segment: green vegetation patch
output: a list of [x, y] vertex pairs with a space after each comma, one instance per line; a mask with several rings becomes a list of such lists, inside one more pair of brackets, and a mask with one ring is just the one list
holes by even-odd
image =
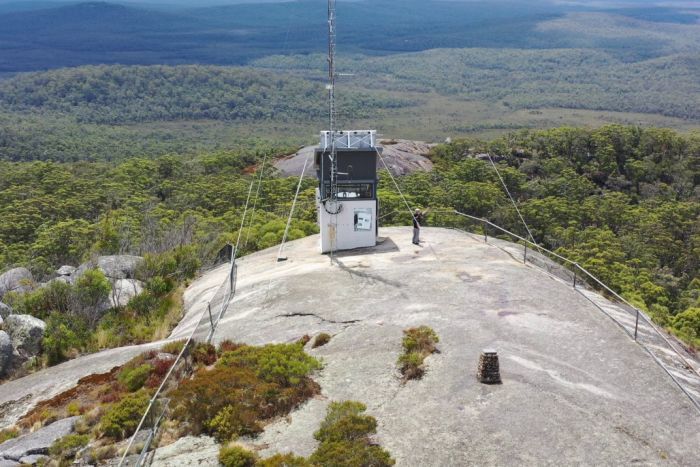
[[73, 459], [79, 450], [87, 445], [90, 440], [90, 436], [82, 434], [71, 434], [55, 441], [50, 447], [49, 452], [52, 458], [56, 458], [62, 461], [67, 461]]
[[104, 435], [118, 440], [131, 436], [137, 428], [138, 424], [146, 410], [150, 400], [150, 393], [144, 390], [141, 390], [135, 393], [129, 394], [119, 401], [108, 407], [100, 423], [99, 428]]
[[363, 403], [355, 401], [330, 402], [326, 416], [314, 436], [320, 443], [317, 449], [308, 459], [290, 454], [278, 454], [262, 460], [254, 453], [234, 444], [222, 447], [219, 458], [224, 466], [247, 467], [324, 467], [328, 466], [349, 467], [386, 467], [394, 465], [395, 461], [387, 451], [372, 442], [371, 436], [376, 433], [377, 422], [375, 418], [364, 414], [366, 407]]
[[433, 329], [427, 326], [422, 326], [415, 328], [411, 328], [404, 330], [404, 337], [402, 341], [403, 353], [398, 360], [399, 369], [405, 381], [412, 379], [418, 379], [422, 377], [425, 371], [424, 362], [425, 358], [431, 354], [437, 352], [436, 344], [439, 342], [438, 336]]
[[244, 435], [256, 435], [262, 431], [263, 424], [274, 417], [286, 414], [319, 391], [318, 385], [310, 379], [309, 375], [321, 366], [319, 361], [304, 353], [302, 344], [278, 344], [259, 347], [247, 346], [234, 346], [227, 342], [226, 346], [236, 349], [224, 352], [213, 368], [200, 368], [191, 379], [186, 380], [170, 394], [173, 418], [182, 424], [186, 432], [194, 434], [208, 433], [221, 442], [232, 440]]

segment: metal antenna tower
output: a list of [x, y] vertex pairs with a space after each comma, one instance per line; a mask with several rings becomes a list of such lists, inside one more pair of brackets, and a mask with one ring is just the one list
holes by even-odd
[[329, 97], [329, 127], [331, 142], [330, 152], [329, 156], [331, 160], [331, 178], [330, 182], [331, 186], [330, 200], [336, 205], [332, 209], [338, 209], [337, 203], [338, 195], [337, 178], [338, 174], [337, 157], [335, 138], [336, 111], [335, 106], [335, 85], [336, 77], [335, 66], [336, 44], [336, 0], [328, 0], [328, 57], [329, 79], [328, 87]]

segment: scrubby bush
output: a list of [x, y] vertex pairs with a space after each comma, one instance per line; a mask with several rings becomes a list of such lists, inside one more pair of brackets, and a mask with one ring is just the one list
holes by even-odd
[[360, 402], [354, 401], [346, 401], [342, 402], [332, 402], [327, 409], [327, 414], [318, 431], [314, 433], [314, 438], [321, 442], [344, 441], [353, 441], [367, 438], [367, 436], [376, 432], [376, 421], [372, 416], [360, 415], [366, 410], [366, 406]]
[[139, 422], [149, 403], [150, 398], [148, 393], [144, 389], [135, 393], [126, 395], [125, 397], [108, 408], [100, 423], [100, 431], [106, 436], [119, 440], [132, 435], [137, 427]]
[[119, 372], [117, 379], [120, 383], [124, 385], [129, 392], [134, 392], [142, 388], [153, 370], [153, 366], [149, 364], [145, 363], [134, 367], [127, 365]]
[[63, 461], [73, 459], [80, 449], [87, 445], [91, 439], [88, 435], [74, 434], [70, 434], [62, 438], [56, 440], [51, 446], [48, 453], [53, 457]]
[[76, 401], [72, 401], [66, 406], [66, 410], [69, 416], [77, 416], [81, 414], [81, 408], [80, 404]]
[[310, 460], [312, 465], [327, 467], [386, 467], [394, 465], [395, 461], [388, 452], [379, 446], [370, 445], [363, 442], [341, 441], [339, 442], [331, 442], [321, 443], [315, 452], [311, 455]]
[[18, 429], [12, 428], [7, 428], [9, 429], [0, 430], [0, 444], [10, 439], [16, 438], [19, 434], [20, 433]]
[[210, 370], [202, 368], [190, 379], [182, 383], [171, 395], [171, 405], [174, 419], [184, 422], [193, 435], [205, 432], [213, 435], [222, 440], [234, 438], [241, 435], [254, 435], [260, 431], [260, 423], [273, 417], [286, 414], [299, 404], [318, 392], [318, 385], [307, 377], [308, 373], [319, 365], [317, 360], [303, 353], [301, 346], [295, 344], [257, 348], [246, 346], [224, 353], [215, 367]]
[[435, 344], [439, 343], [439, 338], [433, 329], [427, 326], [422, 326], [415, 328], [411, 328], [404, 331], [404, 336], [402, 344], [406, 353], [413, 352], [418, 352], [427, 355], [433, 353], [436, 349]]
[[689, 338], [688, 340], [692, 339], [696, 341], [700, 344], [700, 308], [696, 307], [694, 308], [690, 308], [672, 318], [672, 323], [673, 327]]
[[345, 401], [343, 402], [332, 402], [328, 407], [326, 416], [319, 429], [313, 436], [320, 441], [319, 446], [309, 459], [312, 465], [326, 466], [361, 467], [371, 466], [376, 467], [392, 466], [395, 462], [388, 452], [380, 447], [371, 444], [369, 436], [376, 432], [376, 420], [372, 417], [362, 413], [367, 409], [364, 404], [354, 401]]
[[405, 380], [418, 379], [422, 377], [424, 373], [423, 363], [424, 359], [423, 355], [417, 352], [412, 352], [403, 354], [398, 358], [399, 369]]
[[424, 361], [427, 356], [437, 351], [436, 344], [440, 341], [434, 330], [427, 326], [421, 326], [416, 328], [411, 328], [404, 330], [404, 337], [402, 341], [404, 352], [398, 359], [399, 369], [405, 380], [421, 378], [425, 372], [424, 365]]
[[285, 387], [289, 387], [297, 384], [311, 372], [321, 367], [320, 362], [304, 352], [303, 347], [299, 342], [294, 344], [272, 344], [261, 347], [244, 346], [234, 351], [225, 353], [219, 361], [219, 365], [236, 366], [242, 366], [255, 369], [257, 376], [267, 382], [275, 383]]
[[269, 458], [257, 461], [254, 467], [313, 467], [310, 461], [303, 457], [296, 456], [290, 453], [285, 454], [277, 454]]
[[73, 290], [72, 286], [60, 281], [53, 281], [43, 287], [24, 293], [9, 293], [2, 299], [12, 306], [16, 313], [23, 314], [28, 314], [41, 319], [46, 319], [50, 313], [57, 313], [66, 314], [71, 311], [71, 307]]
[[180, 340], [178, 341], [168, 342], [161, 347], [161, 351], [164, 353], [168, 353], [177, 356], [181, 351], [185, 344], [186, 340]]
[[328, 343], [331, 339], [331, 335], [327, 333], [321, 333], [316, 336], [312, 345], [312, 348], [316, 348], [324, 345]]
[[262, 431], [262, 428], [256, 419], [257, 415], [255, 411], [243, 406], [239, 405], [228, 405], [221, 410], [217, 414], [208, 424], [209, 430], [219, 442], [224, 442], [234, 440], [239, 436], [252, 435], [256, 435]]
[[223, 355], [224, 353], [233, 351], [238, 349], [243, 346], [243, 344], [239, 344], [234, 342], [230, 340], [225, 340], [220, 343], [218, 348], [217, 351], [219, 356]]
[[64, 314], [58, 313], [53, 313], [47, 320], [42, 346], [47, 358], [49, 365], [55, 365], [69, 358], [71, 351], [76, 351], [84, 346], [85, 341], [89, 339], [89, 332], [85, 323], [78, 317], [70, 317]]
[[194, 277], [201, 264], [196, 249], [192, 246], [182, 246], [174, 249], [174, 250], [158, 254], [151, 253], [144, 255], [144, 261], [137, 271], [137, 277], [142, 280], [148, 283], [152, 278], [158, 276], [165, 280], [182, 280]]
[[165, 376], [168, 372], [174, 363], [176, 359], [163, 359], [159, 358], [152, 361], [153, 367], [153, 374], [161, 378]]
[[111, 291], [111, 285], [109, 281], [101, 271], [97, 269], [88, 269], [76, 280], [73, 290], [74, 299], [73, 310], [86, 319], [92, 327], [95, 325], [100, 315], [94, 311], [106, 301]]
[[131, 298], [127, 304], [127, 309], [141, 316], [145, 316], [157, 309], [161, 302], [159, 298], [147, 290]]
[[220, 449], [219, 456], [219, 462], [224, 467], [254, 467], [256, 464], [257, 457], [254, 453], [239, 446], [232, 445], [230, 446], [224, 446]]
[[207, 366], [211, 365], [215, 363], [217, 359], [217, 355], [216, 348], [212, 344], [200, 342], [196, 344], [192, 350], [192, 359], [194, 364]]
[[147, 282], [145, 287], [147, 291], [151, 294], [156, 297], [161, 297], [167, 294], [173, 290], [175, 286], [174, 280], [170, 279], [166, 279], [160, 276], [155, 276]]

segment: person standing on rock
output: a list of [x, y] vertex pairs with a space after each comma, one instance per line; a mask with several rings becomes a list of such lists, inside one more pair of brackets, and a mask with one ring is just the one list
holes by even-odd
[[425, 214], [427, 214], [428, 210], [424, 212], [417, 208], [416, 207], [413, 217], [413, 239], [412, 243], [416, 245], [420, 245], [420, 230], [421, 226], [424, 222]]

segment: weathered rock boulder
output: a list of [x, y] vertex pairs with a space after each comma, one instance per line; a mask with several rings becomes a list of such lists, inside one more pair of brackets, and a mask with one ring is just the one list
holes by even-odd
[[17, 461], [28, 456], [48, 454], [49, 447], [58, 439], [63, 437], [69, 434], [73, 431], [75, 423], [80, 417], [76, 416], [57, 421], [34, 432], [12, 439], [0, 444], [0, 458]]
[[21, 267], [17, 268], [11, 269], [0, 275], [0, 298], [9, 292], [25, 292], [31, 290], [32, 287], [33, 277], [30, 271], [25, 268]]
[[142, 292], [144, 287], [143, 283], [134, 279], [117, 279], [112, 281], [112, 291], [109, 297], [109, 306], [112, 307], [126, 306], [130, 299]]
[[74, 274], [76, 270], [76, 268], [72, 266], [68, 265], [64, 265], [59, 268], [56, 272], [59, 276], [70, 276]]
[[37, 355], [41, 349], [41, 344], [46, 326], [45, 322], [39, 319], [29, 315], [20, 315], [14, 314], [7, 317], [3, 325], [4, 329], [10, 337], [14, 349], [14, 353], [22, 358], [28, 358]]
[[206, 436], [194, 437], [196, 436], [186, 436], [167, 446], [157, 449], [154, 454], [153, 460], [151, 465], [161, 467], [173, 467], [185, 465], [211, 466], [216, 467], [220, 465], [218, 459], [219, 446], [214, 439]]
[[107, 277], [115, 279], [125, 279], [134, 278], [137, 268], [143, 263], [144, 259], [140, 256], [126, 255], [114, 255], [112, 256], [102, 256], [98, 257], [97, 264], [98, 268], [103, 271]]
[[21, 463], [12, 460], [1, 458], [0, 459], [0, 467], [18, 467], [22, 465]]
[[8, 305], [2, 302], [0, 302], [0, 317], [5, 318], [8, 316], [12, 313], [12, 308]]
[[50, 459], [48, 455], [34, 454], [28, 456], [22, 457], [19, 461], [21, 465], [39, 465], [40, 462], [44, 462], [40, 465], [44, 465]]
[[0, 331], [0, 376], [2, 376], [5, 372], [9, 366], [13, 355], [13, 349], [11, 339], [9, 335], [4, 331]]

